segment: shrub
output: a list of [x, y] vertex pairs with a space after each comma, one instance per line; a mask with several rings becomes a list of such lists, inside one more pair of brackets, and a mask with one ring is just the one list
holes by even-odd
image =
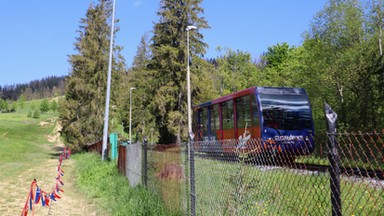
[[58, 105], [56, 101], [54, 99], [51, 104], [50, 109], [55, 113], [57, 111], [58, 107]]
[[45, 99], [41, 102], [40, 107], [40, 111], [43, 112], [48, 112], [50, 108], [49, 103], [47, 99]]
[[37, 109], [36, 108], [33, 112], [33, 116], [32, 117], [36, 119], [40, 118], [40, 111]]

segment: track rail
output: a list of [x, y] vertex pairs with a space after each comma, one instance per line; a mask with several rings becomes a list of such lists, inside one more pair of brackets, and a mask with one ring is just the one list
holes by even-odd
[[[262, 165], [269, 166], [267, 165], [279, 166], [291, 169], [296, 169], [312, 171], [325, 172], [329, 171], [329, 165], [322, 165], [316, 164], [288, 162], [284, 164], [278, 163], [273, 163], [273, 161], [266, 162], [262, 163], [258, 163], [258, 161], [250, 160], [245, 162], [248, 164], [255, 165]], [[384, 171], [376, 169], [368, 169], [360, 167], [340, 167], [340, 174], [350, 176], [362, 177], [375, 179], [380, 180], [384, 180]], [[194, 156], [206, 159], [211, 159], [223, 161], [233, 163], [239, 162], [239, 158], [234, 155], [229, 155], [213, 153], [211, 154], [196, 152]]]
[[[357, 167], [340, 167], [340, 174], [351, 176], [365, 177], [378, 179], [379, 180], [384, 180], [384, 171], [376, 169], [369, 169]], [[291, 168], [307, 170], [314, 171], [325, 172], [329, 170], [329, 166], [327, 165], [308, 164], [304, 163], [295, 163], [289, 167], [291, 167]]]

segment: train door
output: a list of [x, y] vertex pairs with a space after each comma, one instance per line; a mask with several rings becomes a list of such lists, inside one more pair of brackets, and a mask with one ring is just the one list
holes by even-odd
[[251, 104], [252, 122], [252, 126], [251, 137], [254, 138], [258, 138], [261, 136], [260, 125], [260, 121], [258, 104], [256, 98], [254, 94], [251, 94]]
[[221, 103], [222, 115], [221, 122], [222, 120], [222, 127], [223, 135], [222, 139], [236, 139], [235, 132], [234, 122], [235, 118], [234, 113], [234, 105], [233, 100], [231, 100]]
[[251, 136], [252, 130], [252, 115], [251, 110], [250, 95], [248, 95], [235, 99], [236, 107], [236, 126], [238, 138], [240, 140], [247, 139], [249, 140]]
[[198, 110], [198, 127], [197, 136], [197, 140], [208, 140], [209, 135], [208, 126], [208, 109], [206, 108], [202, 108]]
[[209, 132], [210, 138], [210, 140], [217, 140], [221, 138], [221, 134], [219, 118], [219, 106], [217, 103], [216, 105], [210, 106], [209, 109], [209, 126], [210, 134]]

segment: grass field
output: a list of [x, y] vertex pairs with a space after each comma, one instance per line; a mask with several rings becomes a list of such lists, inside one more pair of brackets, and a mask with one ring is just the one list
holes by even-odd
[[[38, 184], [44, 191], [50, 191], [54, 183], [57, 176], [57, 171], [58, 157], [61, 152], [63, 145], [60, 139], [48, 139], [52, 137], [58, 138], [57, 133], [54, 129], [57, 124], [57, 117], [53, 112], [43, 113], [38, 119], [27, 117], [29, 111], [32, 107], [37, 108], [41, 101], [37, 100], [26, 102], [24, 107], [13, 113], [0, 113], [0, 211], [1, 215], [19, 215], [23, 208], [33, 179], [37, 179]], [[89, 215], [94, 214], [95, 208], [80, 194], [76, 190], [70, 179], [73, 179], [73, 162], [70, 160], [64, 162], [63, 169], [67, 171], [63, 179], [65, 183], [65, 191], [60, 202], [52, 203], [51, 208], [35, 206], [34, 211], [34, 215]]]
[[29, 118], [27, 116], [28, 109], [33, 105], [39, 104], [39, 101], [35, 101], [31, 102], [26, 102], [24, 109], [14, 113], [0, 113], [0, 181], [3, 181], [7, 179], [12, 179], [23, 171], [45, 160], [47, 155], [53, 152], [50, 148], [53, 144], [48, 142], [47, 137], [52, 131], [55, 125], [51, 124], [48, 124], [42, 127], [39, 122], [48, 120], [54, 116], [53, 112], [41, 115], [39, 119]]
[[[19, 215], [24, 205], [33, 179], [37, 179], [38, 185], [46, 191], [50, 191], [57, 175], [58, 158], [63, 148], [63, 142], [59, 139], [50, 139], [50, 137], [56, 137], [57, 115], [51, 111], [47, 113], [42, 113], [38, 119], [27, 117], [29, 110], [38, 108], [41, 100], [26, 102], [24, 107], [13, 113], [0, 113], [0, 215]], [[71, 160], [65, 160], [62, 165], [65, 172], [63, 179], [65, 192], [60, 200], [51, 204], [51, 208], [36, 207], [35, 215], [172, 215], [155, 196], [141, 187], [130, 188], [126, 177], [118, 175], [116, 162], [102, 162], [99, 156], [88, 153], [71, 156]]]

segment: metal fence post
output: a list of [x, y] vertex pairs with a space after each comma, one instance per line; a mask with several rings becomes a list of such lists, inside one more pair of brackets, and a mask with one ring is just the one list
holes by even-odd
[[143, 183], [144, 187], [147, 187], [147, 176], [148, 178], [147, 173], [148, 168], [147, 153], [147, 145], [148, 141], [146, 137], [144, 137], [143, 150], [144, 150], [143, 153], [144, 154], [143, 161]]
[[327, 103], [324, 103], [324, 109], [325, 115], [327, 122], [328, 133], [326, 134], [329, 136], [328, 147], [329, 152], [328, 156], [330, 163], [329, 169], [330, 175], [331, 200], [332, 202], [332, 216], [342, 216], [342, 210], [340, 194], [340, 166], [339, 168], [340, 157], [338, 151], [338, 144], [335, 139], [336, 135], [336, 129], [337, 115]]
[[189, 141], [188, 146], [189, 146], [190, 172], [190, 206], [191, 210], [190, 214], [191, 216], [195, 216], [195, 197], [196, 199], [195, 192], [195, 172], [194, 155], [193, 138], [190, 138]]

